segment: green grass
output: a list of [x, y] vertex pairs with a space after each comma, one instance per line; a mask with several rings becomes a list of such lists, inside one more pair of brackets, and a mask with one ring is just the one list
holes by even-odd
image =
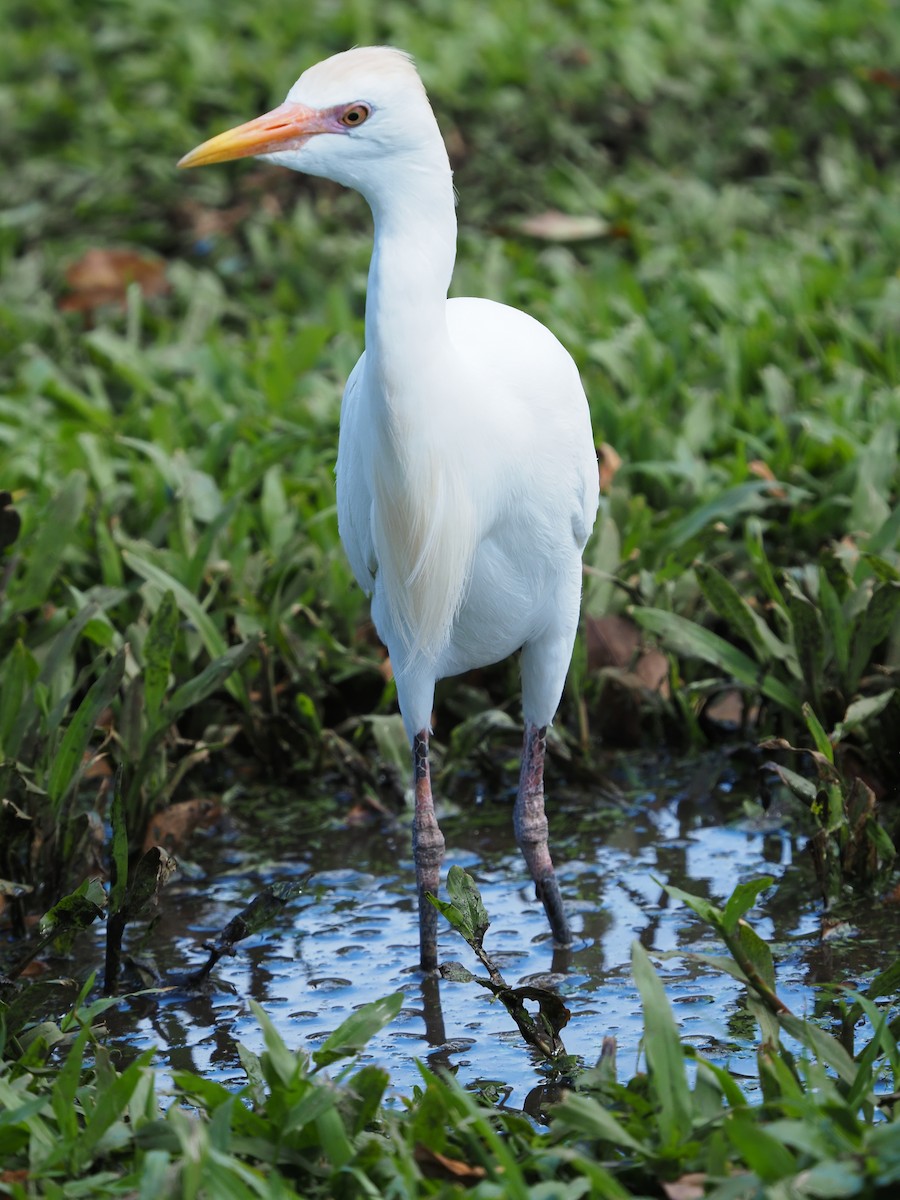
[[[457, 1196], [527, 1200], [610, 1200], [673, 1194], [705, 1195], [717, 1200], [779, 1200], [791, 1196], [888, 1200], [898, 1181], [897, 1073], [900, 1068], [895, 1007], [884, 1001], [897, 989], [898, 963], [877, 977], [864, 994], [845, 992], [838, 999], [840, 1039], [816, 1022], [794, 1016], [778, 996], [772, 952], [746, 919], [770, 878], [741, 885], [722, 907], [672, 888], [709, 926], [727, 954], [688, 956], [736, 976], [746, 988], [746, 1004], [761, 1033], [756, 1080], [740, 1080], [681, 1044], [675, 1019], [646, 949], [634, 942], [631, 966], [641, 999], [645, 1028], [640, 1072], [621, 1083], [610, 1038], [594, 1068], [566, 1059], [525, 1102], [532, 1119], [463, 1090], [453, 1077], [421, 1069], [422, 1081], [402, 1103], [384, 1103], [389, 1077], [381, 1067], [356, 1061], [367, 1040], [398, 1013], [404, 996], [399, 993], [359, 1008], [313, 1052], [291, 1049], [256, 1005], [266, 1048], [258, 1055], [239, 1048], [247, 1083], [238, 1094], [189, 1071], [174, 1071], [171, 1095], [158, 1098], [150, 1050], [123, 1068], [112, 1060], [97, 1024], [110, 1001], [86, 1002], [87, 986], [72, 1011], [58, 1026], [48, 1022], [10, 1046], [0, 1072], [0, 1194], [16, 1197], [130, 1196], [323, 1198]], [[467, 941], [480, 945], [490, 922], [471, 879], [460, 870], [449, 918]], [[479, 955], [493, 979], [503, 982], [487, 952]], [[48, 1069], [55, 1054], [62, 1066]]]
[[[610, 0], [344, 6], [114, 0], [34, 6], [8, 0], [0, 97], [0, 483], [11, 495], [23, 529], [0, 559], [0, 887], [14, 935], [68, 894], [82, 921], [102, 915], [102, 897], [83, 880], [92, 831], [113, 817], [114, 915], [122, 923], [151, 867], [134, 862], [150, 813], [190, 794], [195, 767], [238, 754], [259, 778], [374, 786], [373, 757], [403, 763], [394, 712], [393, 690], [337, 537], [333, 476], [341, 387], [361, 348], [370, 219], [361, 199], [328, 184], [245, 162], [183, 176], [174, 162], [201, 139], [276, 104], [305, 65], [351, 44], [391, 41], [416, 55], [450, 148], [461, 202], [456, 294], [485, 294], [526, 308], [557, 332], [581, 366], [597, 435], [622, 456], [587, 554], [586, 613], [625, 612], [669, 655], [670, 696], [645, 696], [649, 736], [664, 727], [675, 746], [704, 740], [710, 699], [734, 687], [745, 697], [745, 739], [769, 739], [776, 785], [792, 790], [813, 813], [826, 898], [886, 887], [893, 861], [891, 797], [900, 785], [898, 432], [900, 417], [898, 150], [900, 26], [889, 0], [653, 0], [639, 5]], [[456, 721], [517, 705], [514, 665], [439, 693], [438, 734], [447, 747], [442, 783], [452, 787]], [[590, 671], [581, 645], [557, 726], [590, 770], [609, 697], [609, 673]], [[117, 303], [93, 303], [66, 276], [88, 251], [124, 250], [141, 277]], [[527, 235], [522, 219], [552, 210], [593, 221], [595, 237], [556, 240]], [[22, 966], [29, 943], [12, 943], [3, 966]], [[478, 727], [504, 741], [508, 724], [490, 715]], [[96, 774], [99, 754], [120, 772], [113, 787]]]

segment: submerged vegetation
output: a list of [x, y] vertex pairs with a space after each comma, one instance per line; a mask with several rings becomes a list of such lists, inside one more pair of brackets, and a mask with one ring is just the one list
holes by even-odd
[[[0, 908], [2, 973], [16, 976], [40, 948], [109, 913], [108, 988], [113, 991], [123, 928], [153, 901], [173, 850], [237, 763], [243, 780], [346, 788], [377, 807], [402, 791], [407, 755], [389, 672], [337, 539], [333, 473], [341, 387], [360, 349], [370, 219], [358, 196], [255, 163], [181, 177], [173, 162], [203, 137], [273, 106], [304, 66], [350, 44], [392, 42], [415, 54], [452, 154], [462, 222], [454, 293], [491, 295], [531, 311], [561, 336], [582, 369], [601, 455], [602, 511], [586, 557], [585, 624], [556, 731], [572, 771], [593, 772], [601, 749], [627, 742], [683, 748], [730, 736], [765, 751], [761, 787], [798, 797], [825, 903], [884, 894], [892, 879], [900, 770], [900, 277], [899, 23], [890, 0], [674, 0], [333, 6], [119, 0], [8, 2], [0, 99]], [[607, 1058], [541, 1132], [431, 1076], [404, 1115], [379, 1107], [386, 1082], [373, 1067], [336, 1083], [271, 1037], [240, 1102], [203, 1079], [176, 1078], [177, 1090], [201, 1115], [159, 1110], [143, 1059], [118, 1072], [89, 1026], [105, 1004], [83, 998], [61, 1033], [29, 1028], [28, 1004], [6, 984], [0, 998], [8, 1060], [0, 1076], [0, 1195], [77, 1194], [64, 1180], [97, 1171], [81, 1194], [295, 1195], [453, 1194], [562, 1196], [648, 1194], [690, 1172], [722, 1196], [889, 1195], [897, 1177], [895, 1019], [874, 1006], [897, 987], [892, 973], [842, 1002], [846, 1027], [867, 1019], [867, 1045], [837, 1051], [818, 1026], [775, 1016], [758, 994], [761, 1105], [751, 1105], [728, 1076], [695, 1062], [687, 1076], [671, 1018], [638, 951], [649, 1073], [620, 1086]], [[505, 747], [517, 688], [509, 663], [438, 695], [436, 735], [444, 750], [443, 789], [467, 787], [454, 770], [476, 742]], [[739, 963], [735, 934], [767, 978], [766, 954], [729, 906], [705, 913]], [[358, 1025], [338, 1045], [357, 1048], [365, 1033]], [[277, 1167], [264, 1181], [250, 1162]]]

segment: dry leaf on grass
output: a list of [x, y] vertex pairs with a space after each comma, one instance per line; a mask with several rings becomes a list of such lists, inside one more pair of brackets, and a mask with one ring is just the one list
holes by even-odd
[[617, 452], [609, 443], [602, 442], [598, 448], [599, 478], [601, 492], [606, 493], [610, 491], [615, 477], [622, 464], [621, 456]]
[[66, 269], [65, 276], [69, 291], [59, 302], [60, 310], [91, 313], [98, 307], [111, 304], [124, 305], [129, 284], [137, 283], [145, 296], [156, 296], [166, 293], [169, 288], [164, 261], [133, 250], [102, 248], [92, 248]]
[[[762, 480], [776, 484], [776, 478], [770, 467], [762, 460], [755, 459], [749, 462], [748, 467], [749, 472]], [[785, 499], [787, 494], [783, 487], [776, 485], [771, 488], [770, 492], [772, 496], [778, 499]]]
[[198, 827], [211, 825], [221, 814], [221, 806], [217, 800], [210, 798], [198, 798], [171, 805], [157, 813], [150, 819], [143, 844], [144, 854], [155, 846], [160, 846], [170, 854], [174, 854], [184, 846]]
[[542, 213], [523, 218], [517, 222], [516, 227], [519, 232], [540, 240], [558, 242], [566, 242], [590, 240], [606, 236], [609, 232], [609, 223], [597, 214], [574, 215], [555, 210], [549, 210]]
[[454, 1159], [428, 1148], [420, 1143], [415, 1146], [414, 1157], [423, 1174], [427, 1178], [453, 1181], [467, 1185], [473, 1185], [485, 1179], [487, 1171], [483, 1167]]
[[702, 1173], [687, 1173], [677, 1180], [672, 1182], [666, 1182], [662, 1184], [667, 1200], [701, 1200], [705, 1193], [705, 1183], [707, 1176]]
[[654, 649], [643, 649], [640, 632], [635, 624], [621, 615], [609, 614], [600, 618], [586, 618], [586, 639], [589, 670], [595, 671], [610, 667], [622, 671], [621, 681], [627, 686], [642, 688], [669, 697], [668, 660], [661, 651]]
[[585, 625], [588, 668], [591, 672], [603, 674], [606, 680], [602, 700], [592, 718], [599, 732], [611, 745], [637, 745], [641, 740], [642, 714], [653, 696], [668, 699], [670, 695], [668, 660], [662, 652], [654, 648], [643, 648], [640, 632], [633, 622], [620, 615], [609, 614], [600, 618], [587, 618]]

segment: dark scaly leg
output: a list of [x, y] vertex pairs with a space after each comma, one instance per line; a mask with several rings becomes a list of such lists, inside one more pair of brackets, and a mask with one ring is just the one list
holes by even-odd
[[546, 742], [546, 726], [540, 728], [527, 722], [525, 731], [519, 788], [514, 811], [514, 824], [516, 839], [522, 852], [535, 885], [537, 896], [543, 903], [555, 942], [562, 945], [570, 945], [572, 938], [549, 850], [548, 837], [549, 829], [544, 807], [543, 773]]
[[416, 872], [420, 929], [420, 960], [423, 971], [433, 971], [437, 965], [437, 912], [426, 898], [425, 892], [438, 893], [445, 843], [435, 815], [431, 787], [427, 732], [421, 731], [415, 735], [413, 746], [415, 797], [415, 811], [413, 831], [413, 847]]

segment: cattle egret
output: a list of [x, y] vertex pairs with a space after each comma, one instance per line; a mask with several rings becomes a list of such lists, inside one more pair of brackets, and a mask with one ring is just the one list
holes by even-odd
[[587, 403], [575, 363], [553, 334], [529, 315], [488, 299], [447, 298], [456, 252], [455, 198], [447, 152], [421, 80], [408, 55], [391, 47], [355, 48], [314, 65], [300, 76], [279, 108], [204, 142], [178, 163], [188, 168], [252, 155], [360, 191], [374, 216], [374, 246], [369, 270], [365, 320], [365, 348], [344, 390], [336, 471], [339, 529], [355, 578], [372, 600], [372, 619], [390, 655], [404, 725], [412, 746], [415, 805], [413, 841], [419, 905], [421, 965], [426, 971], [436, 967], [436, 913], [424, 894], [437, 891], [445, 843], [435, 816], [430, 780], [429, 745], [435, 682], [501, 660], [520, 649], [525, 743], [513, 827], [557, 943], [569, 944], [571, 936], [549, 850], [543, 787], [546, 732], [560, 701], [579, 619], [583, 550], [598, 507], [598, 472]]

